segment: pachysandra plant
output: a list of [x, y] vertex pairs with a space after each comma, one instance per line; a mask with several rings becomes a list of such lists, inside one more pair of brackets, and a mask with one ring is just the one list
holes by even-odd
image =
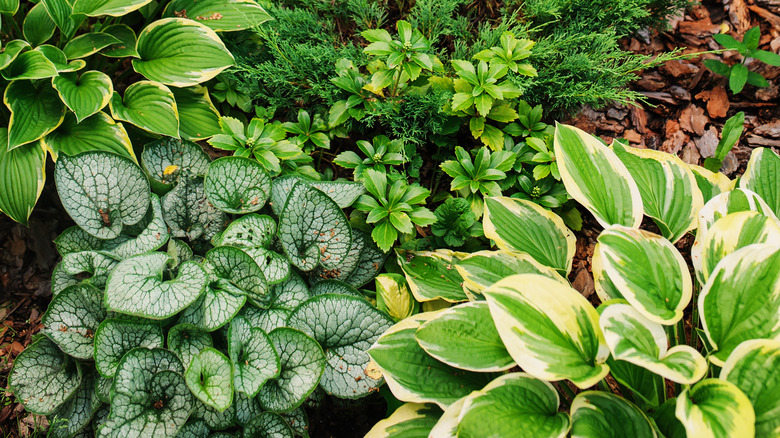
[[[368, 351], [396, 398], [406, 403], [388, 418], [376, 424], [367, 437], [388, 437], [399, 431], [418, 431], [435, 437], [517, 436], [519, 431], [534, 437], [672, 436], [703, 437], [777, 437], [780, 432], [780, 399], [775, 394], [780, 376], [780, 223], [774, 210], [778, 192], [774, 178], [780, 158], [769, 149], [755, 149], [739, 187], [723, 182], [724, 176], [688, 166], [669, 154], [638, 152], [616, 142], [610, 149], [587, 133], [559, 124], [554, 142], [562, 178], [576, 199], [606, 226], [598, 237], [592, 264], [596, 292], [601, 303], [597, 308], [566, 281], [575, 252], [574, 237], [558, 216], [529, 201], [498, 197], [486, 197], [483, 230], [499, 249], [471, 253], [397, 250], [400, 266], [413, 297], [424, 304], [445, 298], [452, 307], [410, 315], [385, 332]], [[697, 238], [692, 255], [694, 275], [673, 241], [695, 230]], [[387, 308], [411, 309], [404, 293], [384, 294]], [[657, 223], [663, 235], [637, 229], [644, 214]]]
[[498, 182], [506, 177], [506, 173], [511, 169], [515, 162], [515, 153], [507, 151], [497, 151], [491, 153], [487, 147], [480, 148], [473, 159], [467, 151], [459, 146], [455, 148], [456, 160], [449, 160], [442, 163], [441, 168], [453, 179], [450, 186], [451, 190], [456, 191], [469, 202], [472, 210], [477, 217], [481, 217], [484, 209], [483, 197], [491, 196], [501, 196], [501, 189]]

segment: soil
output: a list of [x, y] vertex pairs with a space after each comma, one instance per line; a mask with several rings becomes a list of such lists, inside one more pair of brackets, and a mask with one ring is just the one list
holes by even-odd
[[[702, 66], [702, 59], [721, 59], [730, 64], [741, 59], [736, 52], [727, 51], [667, 62], [659, 68], [640, 72], [641, 79], [631, 85], [646, 96], [649, 102], [635, 107], [615, 105], [599, 110], [587, 108], [569, 122], [610, 142], [614, 138], [625, 138], [632, 146], [650, 148], [676, 154], [687, 163], [702, 164], [704, 159], [713, 155], [723, 125], [728, 118], [739, 111], [745, 111], [745, 133], [724, 162], [722, 171], [733, 178], [741, 174], [753, 148], [763, 146], [780, 150], [780, 68], [754, 62], [747, 65], [770, 81], [771, 87], [760, 89], [747, 85], [741, 93], [734, 95], [729, 91], [726, 78], [715, 75]], [[49, 174], [49, 182], [26, 228], [0, 214], [0, 388], [7, 388], [7, 375], [15, 359], [41, 328], [41, 318], [51, 297], [49, 278], [59, 257], [51, 240], [72, 223], [61, 207]], [[760, 48], [777, 53], [780, 49], [780, 0], [725, 0], [726, 3], [706, 0], [681, 17], [672, 20], [669, 32], [643, 32], [623, 42], [626, 49], [650, 55], [683, 47], [686, 54], [714, 51], [721, 48], [711, 37], [725, 28], [740, 41], [747, 30], [756, 25], [761, 26]], [[386, 407], [383, 399], [375, 393], [372, 397], [354, 402], [329, 402], [318, 408], [309, 410], [311, 437], [361, 437], [377, 421], [384, 417]], [[577, 250], [570, 279], [576, 289], [596, 304], [598, 303], [590, 270], [591, 259], [600, 227], [586, 211], [582, 211], [584, 221], [583, 230], [577, 233]], [[13, 438], [29, 436], [46, 425], [45, 418], [26, 413], [9, 392], [4, 392], [0, 406], [0, 435]], [[686, 256], [693, 239], [683, 239], [677, 246]]]

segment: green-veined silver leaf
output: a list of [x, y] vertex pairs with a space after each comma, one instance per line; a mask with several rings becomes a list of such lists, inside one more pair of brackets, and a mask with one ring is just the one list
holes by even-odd
[[37, 144], [32, 144], [16, 148], [10, 151], [7, 148], [7, 128], [0, 128], [0, 210], [17, 222], [27, 225], [28, 220], [45, 184], [46, 174], [45, 168], [46, 160], [46, 152]]
[[0, 73], [5, 80], [9, 81], [30, 80], [45, 79], [54, 77], [58, 75], [58, 67], [39, 50], [31, 50], [19, 54], [7, 68], [3, 69]]
[[93, 433], [90, 437], [81, 437], [84, 438], [90, 438], [98, 434], [94, 433], [99, 430], [102, 426], [108, 419], [110, 408], [110, 404], [103, 404], [98, 410], [93, 417], [91, 424], [91, 426]]
[[208, 202], [205, 192], [202, 178], [182, 177], [174, 188], [162, 197], [163, 215], [173, 237], [186, 238], [191, 241], [196, 239], [211, 240], [223, 227], [226, 220], [226, 215]]
[[181, 265], [175, 278], [168, 280], [163, 279], [164, 268], [173, 259], [165, 253], [150, 253], [132, 257], [121, 262], [115, 267], [109, 278], [106, 288], [106, 306], [112, 311], [154, 319], [164, 319], [176, 314], [191, 304], [202, 294], [207, 282], [207, 275], [201, 267], [193, 262], [186, 262]]
[[456, 262], [455, 267], [463, 279], [463, 286], [475, 293], [482, 294], [486, 288], [508, 276], [524, 273], [533, 273], [547, 276], [566, 285], [569, 283], [556, 271], [552, 268], [541, 264], [528, 254], [512, 251], [501, 250], [499, 251], [480, 251], [469, 254]]
[[270, 245], [276, 232], [276, 222], [268, 215], [248, 214], [240, 217], [229, 224], [224, 231], [217, 235], [213, 240], [213, 245], [218, 246], [259, 247], [266, 248]]
[[417, 331], [415, 335], [417, 341], [426, 352], [435, 358], [447, 364], [456, 368], [480, 372], [496, 372], [510, 369], [517, 365], [505, 348], [500, 336], [493, 323], [492, 317], [487, 303], [483, 301], [462, 304], [442, 311], [434, 318], [424, 323]]
[[703, 328], [714, 350], [708, 358], [713, 364], [722, 365], [734, 349], [744, 341], [752, 339], [773, 339], [780, 340], [780, 248], [774, 245], [764, 244], [753, 244], [738, 250], [722, 259], [718, 264], [699, 295], [698, 306]]
[[[236, 408], [237, 402], [230, 405], [225, 411], [221, 412], [204, 404], [198, 400], [196, 400], [194, 409], [192, 414], [192, 418], [200, 419], [204, 420], [210, 429], [215, 430], [224, 430], [236, 425]], [[213, 438], [214, 434], [209, 437]]]
[[135, 162], [136, 158], [127, 132], [122, 124], [117, 122], [101, 111], [79, 122], [76, 120], [76, 116], [69, 112], [59, 127], [41, 139], [41, 144], [51, 155], [55, 162], [61, 153], [67, 155], [76, 155], [80, 153], [97, 150], [110, 152], [130, 158]]
[[90, 32], [79, 36], [69, 41], [65, 46], [63, 50], [69, 60], [83, 58], [93, 54], [105, 48], [115, 44], [121, 43], [121, 41], [112, 35], [100, 32]]
[[[405, 277], [399, 274], [386, 273], [377, 276], [375, 280], [376, 292], [377, 308], [385, 312], [397, 322], [416, 313], [419, 307], [418, 304], [411, 293], [406, 283]], [[319, 282], [316, 286], [324, 282]]]
[[752, 152], [745, 173], [740, 180], [739, 184], [741, 188], [750, 190], [758, 194], [770, 207], [774, 211], [775, 215], [780, 216], [780, 188], [778, 188], [778, 172], [780, 172], [780, 156], [768, 148], [755, 148]]
[[112, 24], [102, 29], [102, 32], [109, 34], [120, 40], [122, 42], [103, 49], [101, 53], [103, 56], [116, 58], [133, 57], [138, 57], [138, 53], [135, 49], [137, 40], [136, 35], [132, 28], [131, 28], [125, 24]]
[[8, 152], [20, 146], [37, 140], [54, 130], [62, 123], [65, 113], [65, 108], [55, 90], [47, 83], [41, 82], [37, 85], [31, 81], [20, 80], [11, 82], [6, 88], [4, 94], [4, 102], [11, 114], [8, 124], [7, 144]]
[[210, 164], [204, 182], [206, 195], [210, 203], [219, 209], [228, 213], [244, 214], [256, 211], [262, 208], [270, 195], [271, 189], [271, 179], [261, 164], [256, 161], [241, 157], [232, 156], [219, 158]]
[[292, 411], [284, 413], [279, 413], [279, 414], [291, 428], [296, 436], [304, 437], [308, 436], [309, 424], [308, 416], [305, 410], [301, 406]]
[[343, 281], [355, 287], [360, 287], [375, 278], [389, 254], [380, 251], [368, 233], [357, 229], [353, 229], [353, 235], [352, 244], [349, 252], [340, 266], [333, 269], [326, 269], [321, 266], [309, 273], [309, 281], [313, 284], [319, 281], [327, 279], [334, 279]]
[[54, 342], [44, 337], [31, 344], [15, 358], [13, 366], [8, 378], [8, 385], [19, 403], [23, 404], [27, 411], [43, 415], [48, 415], [64, 404], [68, 400], [75, 395], [82, 381], [82, 372], [77, 362], [62, 352]]
[[112, 115], [115, 119], [125, 121], [154, 134], [158, 134], [178, 138], [179, 134], [179, 121], [176, 104], [173, 94], [168, 87], [159, 82], [147, 81], [138, 81], [129, 86], [122, 97], [115, 91], [112, 96], [109, 105]]
[[299, 407], [319, 383], [326, 363], [326, 359], [322, 349], [317, 341], [300, 331], [292, 328], [282, 327], [271, 331], [268, 335], [279, 357], [280, 369], [278, 377], [270, 380], [260, 389], [257, 399], [264, 409], [276, 412], [286, 412]]
[[49, 431], [47, 436], [51, 438], [68, 438], [76, 435], [83, 430], [88, 430], [89, 423], [101, 404], [96, 392], [96, 384], [97, 378], [94, 370], [89, 370], [84, 372], [81, 384], [75, 394], [68, 401], [55, 411], [48, 417], [49, 423]]
[[187, 244], [180, 240], [176, 239], [169, 239], [166, 253], [173, 258], [172, 269], [178, 269], [182, 262], [193, 260], [194, 258], [194, 254], [191, 248]]
[[466, 253], [460, 253], [445, 249], [441, 249], [434, 251], [416, 251], [396, 249], [397, 261], [406, 277], [408, 285], [416, 300], [422, 302], [443, 299], [449, 302], [461, 302], [470, 299], [462, 287], [463, 279], [455, 266], [460, 259], [465, 257]]
[[268, 333], [276, 328], [285, 326], [289, 314], [297, 307], [311, 296], [306, 284], [297, 273], [292, 272], [289, 278], [283, 282], [273, 286], [272, 293], [272, 300], [269, 304], [267, 309], [261, 309], [251, 306], [247, 306], [242, 309], [241, 315], [245, 317], [250, 323], [254, 327], [260, 328]]
[[183, 139], [195, 141], [207, 139], [214, 135], [222, 132], [220, 124], [220, 114], [214, 106], [209, 96], [207, 88], [202, 87], [174, 88], [172, 90], [176, 103], [180, 121], [179, 128], [180, 135]]
[[643, 212], [642, 198], [638, 187], [628, 170], [613, 151], [606, 146], [598, 139], [576, 127], [557, 124], [554, 139], [554, 152], [561, 176], [567, 191], [571, 196], [590, 211], [602, 226], [617, 224], [638, 228], [642, 220]]
[[[270, 285], [282, 282], [288, 278], [291, 272], [291, 268], [287, 258], [271, 250], [260, 247], [247, 247], [242, 250], [249, 255], [259, 267], [265, 277], [266, 281]], [[269, 297], [264, 298], [258, 298], [256, 304], [262, 307], [266, 306]]]
[[197, 143], [169, 137], [164, 138], [145, 144], [142, 154], [142, 165], [154, 182], [170, 187], [182, 174], [198, 176], [205, 176], [210, 160], [207, 155]]
[[109, 152], [96, 151], [82, 153], [72, 156], [61, 155], [55, 167], [55, 180], [60, 198], [66, 211], [81, 228], [96, 237], [103, 239], [116, 238], [121, 232], [123, 226], [135, 224], [142, 220], [150, 203], [150, 190], [148, 181], [140, 168], [130, 159]]
[[102, 251], [107, 253], [120, 259], [125, 259], [130, 257], [159, 249], [168, 241], [169, 235], [167, 226], [162, 215], [162, 210], [160, 201], [156, 194], [151, 194], [151, 204], [147, 213], [147, 217], [138, 224], [144, 225], [138, 230], [134, 230], [133, 234], [122, 234], [118, 237], [104, 242], [102, 246]]
[[365, 298], [363, 294], [353, 287], [343, 282], [336, 280], [325, 280], [315, 284], [315, 285], [311, 287], [309, 291], [311, 296], [315, 296], [325, 294], [339, 294], [361, 298]]
[[54, 241], [56, 247], [59, 254], [64, 257], [68, 254], [85, 251], [97, 251], [101, 249], [104, 241], [93, 236], [87, 233], [78, 226], [73, 226], [64, 230]]
[[116, 259], [108, 255], [94, 251], [81, 251], [64, 255], [62, 259], [55, 268], [52, 274], [51, 288], [52, 292], [55, 296], [68, 287], [83, 283], [89, 284], [101, 290], [103, 289], [106, 284], [109, 275], [117, 263]]
[[279, 357], [268, 335], [261, 329], [252, 327], [245, 318], [238, 316], [231, 321], [227, 337], [229, 355], [233, 364], [233, 380], [236, 391], [246, 393], [250, 398], [255, 396], [268, 379], [275, 378], [279, 376], [281, 366]]
[[534, 274], [521, 274], [505, 278], [484, 291], [497, 330], [509, 353], [524, 371], [540, 379], [552, 381], [568, 379], [581, 388], [589, 388], [607, 375], [609, 367], [604, 363], [609, 356], [609, 350], [598, 323], [598, 314], [589, 302], [577, 291], [545, 276]]
[[218, 32], [238, 31], [253, 28], [273, 18], [257, 3], [253, 0], [201, 0], [197, 2], [193, 2], [186, 0], [173, 0], [165, 9], [162, 17], [183, 16], [199, 22]]
[[571, 405], [571, 415], [572, 421], [571, 438], [618, 438], [623, 437], [646, 438], [654, 438], [658, 437], [651, 420], [637, 406], [618, 396], [607, 392], [595, 391], [586, 391], [577, 395]]
[[683, 424], [689, 436], [705, 438], [752, 437], [755, 433], [755, 413], [747, 396], [735, 385], [725, 380], [715, 379], [707, 379], [700, 382], [691, 388], [687, 388], [677, 397], [676, 416]]
[[52, 79], [52, 85], [57, 91], [63, 102], [75, 113], [76, 119], [79, 122], [96, 113], [107, 105], [113, 93], [113, 85], [110, 77], [103, 72], [91, 70], [81, 74], [80, 76], [76, 73], [64, 73]]
[[47, 41], [53, 36], [56, 26], [48, 14], [43, 3], [38, 3], [29, 10], [24, 20], [22, 28], [24, 39], [34, 46], [37, 46]]
[[232, 289], [233, 293], [246, 295], [257, 303], [264, 303], [270, 301], [270, 291], [263, 271], [250, 254], [236, 247], [220, 246], [209, 251], [206, 255], [206, 259], [213, 274], [222, 279], [226, 280], [238, 289]]
[[204, 420], [200, 419], [191, 419], [181, 428], [175, 438], [208, 438], [211, 432], [207, 424]]
[[253, 398], [249, 397], [245, 394], [240, 392], [234, 392], [234, 402], [231, 408], [235, 410], [234, 415], [235, 423], [241, 426], [245, 426], [258, 415], [263, 412], [263, 410], [260, 405], [257, 397]]
[[192, 393], [205, 404], [221, 412], [227, 409], [233, 399], [233, 365], [225, 355], [213, 348], [204, 348], [199, 354], [194, 356], [185, 373], [185, 380]]
[[103, 291], [87, 284], [70, 286], [55, 296], [50, 303], [48, 308], [41, 321], [44, 326], [43, 332], [58, 345], [63, 352], [80, 359], [93, 359], [93, 348], [94, 335], [100, 324], [106, 317], [106, 311], [103, 307]]
[[432, 404], [410, 403], [406, 403], [394, 411], [389, 417], [378, 422], [372, 428], [365, 436], [365, 438], [427, 438], [432, 429], [436, 424], [441, 415], [441, 409], [437, 406]]
[[365, 193], [365, 189], [362, 183], [337, 181], [316, 181], [306, 179], [293, 175], [277, 178], [274, 182], [271, 205], [275, 214], [280, 215], [293, 188], [298, 183], [307, 184], [320, 190], [331, 198], [341, 208], [346, 208], [352, 205], [361, 195]]
[[95, 332], [94, 339], [94, 352], [95, 366], [100, 375], [107, 379], [113, 379], [123, 355], [134, 348], [155, 348], [162, 347], [164, 340], [162, 330], [159, 322], [139, 319], [108, 319], [102, 322]]
[[271, 412], [263, 412], [252, 420], [245, 426], [244, 433], [244, 437], [277, 438], [293, 438], [294, 435], [292, 430], [283, 418], [278, 414]]
[[116, 17], [121, 17], [150, 3], [153, 0], [76, 0], [73, 4], [73, 14], [83, 14], [91, 17], [95, 17], [104, 15], [108, 15]]
[[[140, 58], [132, 61], [134, 69], [148, 79], [177, 87], [193, 86], [211, 79], [235, 62], [233, 57], [215, 32], [197, 21], [180, 18], [162, 18], [145, 27], [138, 37], [136, 48]], [[191, 49], [197, 46], [197, 50]]]
[[599, 323], [614, 359], [626, 361], [650, 370], [654, 373], [677, 383], [686, 384], [692, 384], [702, 379], [708, 370], [706, 360], [692, 347], [685, 345], [676, 345], [669, 350], [665, 332], [662, 325], [646, 318], [637, 310], [629, 304], [618, 303], [609, 305], [601, 312]]
[[209, 332], [216, 330], [228, 323], [239, 311], [243, 307], [247, 300], [246, 296], [233, 293], [234, 288], [227, 284], [213, 281], [207, 285], [204, 294], [180, 314], [179, 323], [184, 323], [191, 324], [200, 329]]
[[170, 329], [168, 333], [167, 343], [168, 349], [174, 352], [180, 359], [186, 369], [192, 361], [192, 358], [197, 355], [205, 348], [213, 347], [213, 342], [211, 336], [208, 332], [202, 331], [192, 324], [180, 323]]

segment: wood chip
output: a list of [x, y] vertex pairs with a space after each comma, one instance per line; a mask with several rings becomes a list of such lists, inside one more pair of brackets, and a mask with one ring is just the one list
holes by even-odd
[[717, 129], [715, 127], [711, 126], [702, 136], [694, 139], [696, 145], [701, 156], [706, 158], [714, 156], [715, 151], [719, 142]]
[[680, 157], [685, 163], [694, 165], [698, 165], [701, 156], [694, 142], [689, 142], [683, 149]]
[[771, 139], [755, 135], [748, 135], [747, 140], [748, 144], [752, 147], [764, 146], [771, 147], [780, 147], [780, 140]]
[[711, 91], [707, 105], [707, 111], [710, 117], [717, 118], [726, 117], [730, 103], [725, 88], [722, 86], [717, 86]]
[[734, 26], [737, 33], [741, 35], [750, 29], [750, 15], [745, 0], [731, 0], [729, 8], [729, 19]]
[[647, 115], [645, 109], [640, 106], [632, 106], [630, 109], [631, 120], [636, 130], [641, 134], [645, 134], [647, 131]]
[[676, 78], [681, 76], [690, 75], [698, 72], [700, 68], [691, 63], [677, 60], [672, 60], [667, 62], [658, 69], [661, 71]]
[[766, 124], [756, 127], [753, 132], [757, 135], [767, 137], [780, 138], [780, 121], [776, 121], [771, 123]]
[[[753, 12], [771, 24], [774, 29], [780, 28], [780, 16], [777, 15], [759, 6], [755, 5], [751, 5], [747, 7]], [[776, 6], [780, 8], [780, 4]]]
[[704, 19], [699, 21], [689, 22], [687, 21], [679, 23], [678, 28], [681, 33], [693, 36], [699, 38], [704, 38], [709, 37], [716, 33], [720, 33], [720, 26], [714, 24], [708, 19]]
[[580, 268], [577, 273], [575, 279], [572, 284], [572, 287], [579, 292], [586, 298], [592, 295], [595, 291], [595, 286], [592, 278], [587, 269]]

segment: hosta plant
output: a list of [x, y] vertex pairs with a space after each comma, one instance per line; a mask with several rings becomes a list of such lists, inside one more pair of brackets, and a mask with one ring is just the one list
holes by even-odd
[[[424, 303], [445, 299], [452, 307], [410, 315], [385, 332], [369, 350], [378, 374], [383, 375], [394, 395], [406, 404], [374, 427], [367, 437], [407, 436], [464, 437], [498, 436], [575, 437], [633, 436], [652, 437], [777, 437], [780, 431], [780, 222], [777, 218], [780, 190], [773, 175], [780, 170], [780, 157], [769, 149], [756, 149], [738, 184], [665, 153], [631, 148], [616, 142], [610, 148], [588, 134], [569, 126], [557, 125], [554, 145], [563, 181], [574, 198], [605, 226], [594, 247], [592, 268], [598, 300], [585, 298], [567, 281], [575, 251], [575, 239], [559, 217], [528, 201], [502, 197], [486, 197], [483, 228], [498, 249], [467, 254], [443, 250], [424, 252], [398, 250], [398, 260], [413, 298]], [[673, 242], [692, 231], [697, 239], [691, 250], [692, 268]], [[658, 224], [661, 234], [638, 228], [645, 214]], [[394, 295], [403, 305], [384, 302], [387, 308], [409, 308], [402, 293]]]
[[88, 151], [72, 155], [62, 152], [55, 166], [55, 180], [64, 208], [77, 224], [63, 232], [55, 242], [62, 259], [52, 275], [53, 300], [43, 318], [43, 333], [17, 357], [9, 377], [9, 388], [28, 411], [49, 417], [51, 436], [147, 437], [208, 436], [213, 433], [284, 437], [307, 436], [304, 403], [315, 391], [346, 399], [357, 399], [377, 390], [383, 379], [366, 374], [369, 360], [366, 350], [394, 320], [374, 306], [356, 289], [374, 279], [385, 257], [362, 232], [352, 229], [342, 210], [354, 203], [364, 190], [361, 183], [313, 181], [294, 176], [274, 178], [255, 160], [234, 156], [211, 161], [196, 143], [172, 139], [146, 144], [141, 158], [143, 169], [130, 158], [105, 151]]

